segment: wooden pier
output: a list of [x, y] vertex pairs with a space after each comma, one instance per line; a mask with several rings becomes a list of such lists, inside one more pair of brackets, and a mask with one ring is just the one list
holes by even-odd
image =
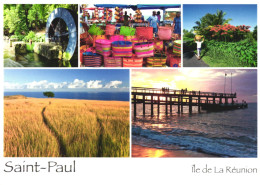
[[154, 116], [154, 107], [157, 106], [157, 111], [159, 116], [160, 110], [160, 106], [165, 106], [165, 114], [172, 113], [172, 107], [177, 105], [178, 109], [178, 113], [183, 113], [183, 107], [188, 105], [189, 109], [189, 113], [192, 113], [192, 107], [195, 106], [197, 107], [199, 112], [203, 109], [208, 110], [221, 109], [226, 110], [224, 109], [228, 107], [230, 109], [243, 108], [247, 107], [246, 101], [241, 104], [235, 103], [234, 100], [236, 97], [236, 93], [219, 93], [211, 92], [191, 91], [187, 91], [187, 89], [178, 90], [174, 90], [166, 88], [160, 88], [162, 89], [154, 88], [132, 87], [131, 96], [131, 100], [133, 104], [135, 118], [137, 109], [136, 107], [138, 103], [143, 105], [143, 116], [146, 112], [146, 106], [149, 105], [151, 106], [151, 115]]

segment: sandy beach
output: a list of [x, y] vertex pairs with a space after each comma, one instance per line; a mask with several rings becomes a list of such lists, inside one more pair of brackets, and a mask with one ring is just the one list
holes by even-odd
[[132, 157], [141, 157], [158, 158], [177, 157], [218, 157], [216, 156], [210, 155], [202, 153], [192, 151], [188, 150], [169, 150], [153, 148], [145, 147], [138, 145], [132, 145]]

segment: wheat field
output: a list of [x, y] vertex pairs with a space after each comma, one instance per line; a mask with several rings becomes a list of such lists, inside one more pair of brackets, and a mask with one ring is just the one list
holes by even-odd
[[59, 99], [51, 99], [29, 98], [19, 96], [17, 97], [5, 97], [4, 104], [4, 153], [5, 157], [129, 157], [129, 142], [130, 138], [129, 123], [129, 102], [111, 101], [83, 100]]

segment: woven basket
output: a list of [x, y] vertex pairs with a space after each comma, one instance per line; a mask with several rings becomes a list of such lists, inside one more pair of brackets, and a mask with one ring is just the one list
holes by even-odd
[[167, 58], [166, 54], [162, 53], [157, 53], [153, 56], [155, 57], [149, 57], [147, 60], [147, 67], [164, 67], [166, 66], [166, 62]]
[[85, 66], [86, 67], [100, 67], [102, 63], [102, 56], [95, 53], [88, 52], [84, 52], [83, 55], [83, 63]]
[[123, 58], [123, 67], [142, 67], [143, 63], [143, 58], [139, 58], [133, 57], [131, 58]]
[[116, 41], [112, 43], [112, 52], [114, 57], [132, 57], [132, 42], [126, 41]]
[[122, 67], [122, 58], [118, 57], [104, 57], [104, 67]]

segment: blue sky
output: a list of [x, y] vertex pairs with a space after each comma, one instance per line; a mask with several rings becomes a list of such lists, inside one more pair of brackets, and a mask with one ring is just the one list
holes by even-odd
[[4, 72], [5, 79], [4, 80], [4, 87], [5, 91], [21, 91], [19, 92], [28, 91], [41, 91], [46, 90], [70, 92], [79, 92], [83, 91], [90, 92], [120, 92], [129, 90], [129, 70], [117, 69], [94, 69], [90, 70], [86, 69], [68, 69], [32, 69], [34, 70], [26, 69], [5, 69]]
[[226, 14], [224, 18], [226, 19], [230, 18], [232, 19], [229, 23], [234, 26], [243, 25], [251, 26], [250, 30], [252, 31], [257, 24], [257, 6], [255, 5], [215, 5], [211, 4], [213, 5], [183, 5], [183, 25], [184, 29], [190, 30], [191, 29], [195, 26], [195, 22], [208, 13], [209, 13], [213, 14], [217, 12], [217, 10], [222, 10], [227, 13]]

